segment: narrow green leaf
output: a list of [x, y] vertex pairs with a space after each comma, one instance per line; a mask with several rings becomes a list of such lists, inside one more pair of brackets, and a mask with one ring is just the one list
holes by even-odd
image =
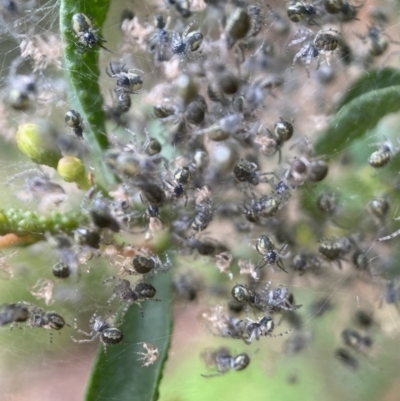
[[315, 145], [315, 151], [317, 155], [325, 155], [330, 156], [339, 153], [349, 146], [354, 141], [364, 135], [366, 131], [373, 128], [385, 115], [396, 112], [400, 110], [400, 85], [398, 85], [372, 91], [357, 97], [342, 107], [333, 118], [328, 129], [325, 132], [317, 141]]
[[[77, 13], [82, 13], [91, 18], [96, 29], [100, 29], [105, 20], [109, 6], [110, 0], [95, 0], [91, 1], [79, 0], [61, 0], [60, 15], [60, 31], [64, 46], [64, 60], [67, 79], [72, 92], [73, 101], [81, 114], [85, 122], [84, 136], [92, 153], [93, 159], [98, 165], [99, 169], [96, 179], [108, 184], [113, 182], [113, 176], [104, 165], [102, 161], [102, 153], [108, 146], [108, 142], [105, 125], [105, 115], [103, 109], [103, 98], [101, 94], [99, 82], [100, 73], [98, 65], [99, 51], [100, 47], [93, 49], [88, 49], [83, 55], [79, 50], [78, 41], [72, 30], [72, 16]], [[96, 32], [100, 36], [100, 31]]]
[[[106, 355], [101, 346], [99, 350], [86, 393], [85, 401], [111, 400], [126, 401], [154, 401], [158, 399], [158, 391], [159, 383], [162, 377], [162, 372], [170, 343], [172, 326], [171, 307], [171, 273], [165, 273], [157, 276], [152, 282], [157, 291], [157, 296], [162, 302], [144, 302], [144, 317], [140, 316], [139, 309], [136, 305], [132, 305], [125, 316], [125, 323], [120, 327], [124, 334], [124, 345], [108, 346]], [[148, 367], [142, 367], [142, 362], [137, 360], [140, 356], [136, 352], [145, 352], [143, 348], [143, 342], [156, 346], [159, 351], [159, 357], [155, 364]]]
[[400, 85], [400, 69], [382, 68], [382, 69], [367, 71], [357, 79], [345, 93], [341, 98], [339, 102], [335, 107], [336, 112], [342, 108], [342, 107], [356, 98], [371, 91], [375, 91], [381, 89], [393, 86]]

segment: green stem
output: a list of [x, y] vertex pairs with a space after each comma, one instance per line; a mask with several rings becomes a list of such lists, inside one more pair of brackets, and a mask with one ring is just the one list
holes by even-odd
[[20, 236], [32, 236], [41, 239], [46, 232], [53, 234], [62, 232], [64, 233], [68, 233], [77, 228], [88, 223], [88, 219], [85, 215], [71, 211], [62, 213], [56, 212], [52, 212], [45, 216], [39, 216], [36, 212], [18, 209], [11, 209], [7, 210], [0, 210], [0, 235], [13, 234]]

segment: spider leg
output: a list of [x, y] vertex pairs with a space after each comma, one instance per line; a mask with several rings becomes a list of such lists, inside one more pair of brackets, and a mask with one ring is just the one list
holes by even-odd
[[279, 256], [278, 259], [276, 263], [277, 267], [279, 268], [286, 273], [288, 273], [287, 269], [286, 271], [285, 268], [285, 267], [281, 258]]
[[270, 281], [268, 281], [266, 285], [262, 291], [260, 292], [261, 298], [268, 297], [269, 289], [272, 283], [271, 279]]
[[248, 338], [242, 338], [245, 343], [247, 344], [251, 344], [253, 342], [254, 338], [256, 335], [257, 329], [255, 330], [253, 330], [251, 334]]
[[266, 262], [265, 258], [262, 258], [257, 264], [255, 267], [255, 270], [263, 268], [266, 264], [267, 266], [267, 260]]
[[307, 75], [309, 79], [310, 77], [310, 69], [309, 67], [313, 58], [315, 57], [314, 54], [315, 54], [314, 51], [315, 50], [314, 46], [310, 45], [310, 46], [304, 56], [305, 56], [305, 59], [303, 61], [306, 67]]
[[144, 317], [144, 313], [143, 306], [142, 306], [140, 301], [138, 302], [134, 302], [138, 305], [140, 312], [141, 316]]
[[308, 39], [310, 38], [306, 36], [302, 37], [301, 38], [292, 40], [287, 46], [287, 48], [303, 42], [307, 40]]
[[276, 151], [274, 153], [278, 152], [278, 164], [280, 164], [282, 160], [282, 157], [281, 146], [277, 146]]
[[115, 53], [114, 52], [110, 50], [101, 44], [100, 41], [103, 42], [107, 42], [107, 41], [101, 38], [98, 38], [99, 42], [98, 41], [98, 46], [99, 46], [105, 50], [111, 53]]
[[114, 324], [114, 327], [118, 327], [125, 323], [124, 317], [128, 310], [131, 304], [126, 304], [122, 309], [119, 316], [119, 319], [117, 324]]
[[[384, 241], [389, 240], [396, 237], [400, 235], [400, 229], [391, 234], [380, 238], [379, 237], [378, 241]], [[398, 216], [397, 218], [393, 220], [396, 221], [400, 219]]]
[[145, 71], [135, 68], [131, 69], [130, 70], [129, 68], [128, 73], [134, 73], [138, 72], [143, 74], [144, 72]]
[[105, 284], [111, 281], [116, 280], [117, 280], [117, 277], [113, 276], [112, 276], [108, 278], [104, 280], [103, 280], [102, 284]]
[[292, 329], [288, 330], [284, 332], [276, 334], [266, 334], [270, 337], [280, 337], [288, 334], [291, 333]]
[[305, 50], [303, 48], [299, 50], [296, 54], [293, 59], [293, 62], [291, 67], [291, 71], [293, 71], [295, 65], [297, 61], [297, 60], [304, 57], [304, 52]]
[[96, 333], [92, 331], [93, 332], [88, 333], [82, 330], [77, 327], [74, 326], [74, 329], [79, 333], [84, 335], [88, 337], [91, 337]]
[[106, 68], [106, 71], [107, 75], [111, 76], [109, 77], [114, 77], [116, 75], [114, 70], [112, 66], [112, 65], [111, 61], [109, 65], [111, 73], [111, 75], [108, 71], [108, 68]]
[[[126, 91], [126, 93], [131, 94], [140, 94], [145, 92], [141, 90], [135, 90], [133, 91]], [[123, 90], [123, 88], [120, 89]]]
[[185, 37], [187, 36], [191, 28], [195, 21], [191, 21], [187, 26], [184, 31], [183, 30], [182, 36]]
[[70, 338], [71, 338], [73, 342], [78, 343], [90, 343], [94, 341], [97, 337], [97, 335], [94, 335], [92, 338], [88, 339], [78, 339], [74, 338], [71, 334]]

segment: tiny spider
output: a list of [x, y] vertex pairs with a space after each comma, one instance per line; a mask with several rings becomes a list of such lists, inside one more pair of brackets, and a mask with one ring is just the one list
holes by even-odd
[[92, 223], [99, 229], [108, 229], [114, 232], [119, 232], [121, 228], [121, 224], [115, 217], [111, 207], [111, 202], [103, 198], [102, 194], [98, 192], [96, 193], [97, 188], [94, 186], [86, 193], [83, 199], [81, 204], [81, 208], [90, 215]]
[[207, 313], [202, 315], [209, 320], [218, 331], [217, 335], [212, 332], [213, 335], [243, 340], [246, 344], [250, 344], [255, 340], [259, 340], [261, 336], [278, 337], [291, 333], [291, 330], [277, 334], [272, 334], [275, 326], [270, 316], [266, 316], [257, 321], [258, 320], [253, 320], [248, 317], [247, 309], [245, 310], [246, 314], [246, 318], [243, 320], [221, 313], [222, 309], [218, 306], [209, 317]]
[[79, 112], [78, 112], [74, 110], [69, 110], [65, 115], [65, 123], [70, 127], [71, 127], [74, 133], [78, 138], [82, 139], [83, 137], [83, 120]]
[[[34, 305], [29, 305], [29, 320], [27, 324], [28, 326], [33, 328], [36, 327], [40, 327], [49, 330], [60, 330], [66, 325], [65, 321], [63, 317], [57, 313], [53, 312], [47, 312], [41, 308]], [[50, 342], [52, 342], [52, 332], [50, 331]]]
[[147, 367], [155, 363], [157, 360], [159, 356], [159, 352], [158, 348], [153, 345], [144, 342], [143, 344], [143, 348], [144, 348], [146, 352], [137, 352], [137, 354], [142, 356], [138, 359], [138, 360], [143, 362], [142, 367]]
[[99, 249], [100, 245], [101, 238], [98, 232], [84, 227], [77, 228], [79, 229], [74, 230], [74, 239], [75, 243], [81, 247], [89, 248], [94, 249]]
[[150, 181], [144, 180], [135, 184], [141, 191], [141, 196], [143, 195], [144, 199], [154, 208], [158, 208], [163, 205], [166, 198], [165, 192], [160, 185]]
[[319, 58], [320, 54], [331, 54], [339, 47], [339, 37], [340, 33], [338, 31], [331, 29], [327, 29], [321, 30], [316, 34], [310, 30], [301, 29], [296, 32], [295, 36], [292, 41], [288, 44], [288, 48], [294, 45], [305, 42], [305, 43], [294, 57], [291, 69], [293, 70], [295, 63], [300, 59], [305, 64], [308, 77], [310, 77], [309, 67], [313, 58], [318, 58], [317, 70], [319, 66]]
[[167, 29], [170, 21], [170, 16], [166, 19], [160, 15], [156, 15], [154, 18], [154, 24], [155, 30], [150, 36], [148, 40], [148, 51], [155, 54], [155, 62], [161, 62], [165, 60], [165, 56], [164, 51], [165, 47], [167, 47], [170, 41], [170, 35]]
[[8, 186], [16, 180], [23, 178], [25, 179], [24, 186], [24, 190], [16, 196], [22, 200], [28, 202], [38, 200], [39, 202], [40, 208], [47, 208], [52, 202], [55, 206], [61, 203], [67, 198], [65, 191], [61, 185], [51, 180], [49, 175], [39, 169], [28, 169], [12, 176], [6, 181], [5, 185]]
[[81, 13], [73, 14], [72, 21], [72, 26], [75, 36], [78, 40], [79, 44], [82, 47], [78, 50], [83, 53], [89, 48], [90, 49], [94, 48], [97, 45], [108, 51], [111, 51], [101, 44], [107, 41], [95, 33], [99, 30], [95, 29], [90, 19], [86, 15]]
[[197, 239], [193, 236], [188, 238], [184, 238], [177, 236], [176, 238], [179, 246], [184, 246], [184, 253], [191, 254], [195, 251], [197, 251], [199, 255], [206, 256], [211, 256], [217, 253], [222, 252], [228, 249], [220, 242], [213, 238], [206, 236], [199, 236]]
[[129, 93], [120, 92], [118, 96], [114, 100], [114, 96], [113, 98], [112, 105], [106, 105], [105, 108], [106, 118], [115, 122], [117, 126], [121, 126], [126, 127], [127, 122], [124, 114], [130, 110], [132, 102]]
[[156, 293], [156, 289], [150, 284], [141, 282], [132, 285], [129, 280], [123, 279], [119, 279], [113, 276], [103, 281], [103, 285], [104, 284], [110, 281], [116, 281], [112, 296], [110, 298], [107, 302], [107, 305], [110, 305], [112, 301], [117, 297], [121, 303], [125, 304], [120, 316], [124, 316], [128, 309], [132, 304], [136, 304], [139, 306], [141, 315], [144, 316], [143, 309], [141, 302], [146, 300], [161, 301], [157, 299], [153, 299]]
[[188, 127], [191, 127], [192, 124], [197, 126], [201, 124], [204, 120], [207, 109], [207, 104], [203, 96], [197, 94], [192, 101], [188, 103], [183, 113], [183, 117], [185, 120]]
[[348, 2], [341, 0], [324, 0], [324, 7], [327, 13], [334, 15], [337, 14], [341, 13], [348, 18], [352, 17], [354, 19], [358, 19], [354, 17], [356, 16], [356, 7], [351, 6]]
[[163, 263], [159, 257], [155, 254], [150, 253], [146, 252], [145, 255], [138, 254], [134, 256], [131, 262], [131, 265], [127, 266], [123, 265], [120, 273], [126, 273], [130, 275], [135, 275], [139, 274], [146, 278], [153, 276], [159, 272], [166, 272], [171, 268], [172, 264], [170, 259], [165, 252], [165, 262]]
[[256, 269], [260, 269], [266, 265], [271, 266], [276, 265], [278, 268], [287, 273], [287, 272], [283, 263], [282, 258], [287, 256], [287, 254], [280, 254], [285, 249], [287, 245], [285, 245], [277, 251], [274, 243], [271, 237], [265, 235], [261, 235], [257, 240], [255, 246], [256, 250], [262, 257], [261, 261], [256, 265]]
[[380, 298], [379, 305], [381, 307], [384, 300], [386, 304], [390, 305], [394, 305], [399, 314], [400, 313], [399, 292], [399, 282], [395, 282], [394, 280], [387, 280], [385, 284], [385, 288], [384, 293]]
[[[187, 204], [188, 196], [186, 192], [186, 188], [190, 182], [191, 178], [191, 172], [187, 165], [179, 168], [175, 171], [173, 175], [168, 171], [169, 173], [172, 177], [174, 181], [164, 180], [164, 181], [171, 190], [173, 198], [178, 199], [185, 196], [185, 207]], [[168, 166], [165, 164], [166, 169], [168, 170]]]
[[141, 275], [147, 274], [155, 270], [160, 266], [161, 262], [157, 256], [148, 256], [150, 257], [139, 255], [135, 255], [132, 260], [133, 271], [130, 270], [132, 269], [124, 270], [130, 274], [143, 274]]
[[252, 223], [259, 223], [261, 218], [266, 218], [271, 217], [275, 215], [279, 208], [279, 202], [272, 197], [265, 195], [259, 198], [257, 198], [255, 193], [251, 190], [252, 196], [250, 199], [245, 199], [242, 207], [238, 207], [239, 211], [244, 214], [247, 220]]
[[199, 49], [201, 45], [203, 40], [203, 36], [200, 31], [193, 31], [189, 33], [190, 29], [194, 23], [192, 20], [185, 29], [181, 35], [175, 31], [172, 32], [172, 38], [171, 49], [174, 55], [177, 55], [181, 57], [181, 60], [190, 59], [194, 58], [193, 54]]
[[219, 304], [215, 307], [211, 308], [211, 313], [206, 312], [202, 314], [202, 317], [206, 319], [210, 323], [217, 332], [213, 330], [208, 326], [206, 326], [212, 335], [219, 337], [228, 338], [241, 339], [243, 335], [243, 326], [238, 323], [243, 321], [238, 318], [222, 313], [223, 309]]
[[175, 108], [172, 106], [166, 105], [168, 106], [160, 105], [161, 104], [153, 106], [153, 108], [154, 116], [159, 119], [162, 120], [168, 119], [170, 117], [174, 116], [176, 112], [175, 113]]
[[196, 205], [196, 214], [191, 225], [192, 229], [197, 232], [204, 231], [210, 224], [214, 217], [214, 205], [211, 199], [207, 198], [200, 203]]
[[320, 244], [318, 248], [318, 252], [326, 259], [331, 262], [336, 261], [340, 269], [342, 268], [341, 259], [342, 261], [343, 256], [351, 250], [351, 243], [349, 239], [345, 237], [341, 238], [337, 238], [325, 239], [319, 240]]
[[91, 330], [90, 334], [78, 328], [77, 323], [77, 317], [74, 318], [74, 329], [79, 333], [91, 338], [85, 339], [76, 339], [71, 334], [71, 339], [76, 343], [89, 343], [95, 341], [99, 337], [104, 346], [104, 352], [106, 352], [106, 346], [118, 344], [122, 341], [124, 336], [121, 330], [113, 326], [108, 322], [114, 320], [115, 315], [110, 316], [107, 320], [97, 316], [97, 312], [95, 312], [89, 320], [89, 323]]
[[339, 348], [335, 351], [335, 355], [338, 360], [345, 366], [350, 369], [354, 371], [358, 368], [359, 364], [358, 360], [355, 358], [353, 356], [347, 349], [343, 348]]
[[269, 289], [271, 285], [271, 281], [269, 281], [260, 293], [254, 291], [243, 285], [239, 284], [234, 286], [231, 292], [233, 298], [239, 303], [246, 304], [259, 310], [265, 312], [267, 311], [271, 313], [286, 311], [293, 311], [298, 309], [303, 305], [294, 305], [293, 294], [289, 292], [286, 288], [280, 285], [271, 290]]
[[231, 294], [235, 301], [236, 301], [242, 304], [247, 304], [252, 307], [254, 307], [260, 309], [262, 308], [260, 294], [254, 291], [249, 289], [246, 285], [236, 284], [232, 289]]
[[312, 18], [317, 15], [317, 8], [313, 5], [302, 1], [292, 0], [289, 5], [287, 9], [287, 13], [288, 17], [291, 21], [296, 23], [300, 22], [304, 20], [310, 25], [319, 25]]
[[322, 262], [319, 257], [311, 253], [307, 252], [302, 252], [294, 256], [291, 266], [300, 276], [304, 274], [308, 271], [318, 273], [321, 268]]
[[235, 164], [233, 171], [234, 176], [237, 181], [242, 182], [247, 182], [255, 186], [257, 186], [261, 182], [260, 177], [273, 174], [274, 173], [263, 173], [259, 172], [257, 165], [242, 158], [238, 163]]
[[202, 377], [209, 378], [219, 376], [224, 374], [228, 372], [229, 370], [240, 371], [244, 369], [249, 365], [250, 361], [250, 357], [245, 353], [240, 354], [236, 356], [231, 356], [229, 349], [222, 347], [214, 351], [208, 351], [202, 354], [205, 361], [208, 366], [214, 365], [218, 373], [207, 375], [201, 375]]
[[175, 8], [178, 13], [184, 18], [189, 18], [192, 14], [191, 10], [190, 9], [191, 2], [188, 0], [168, 0], [168, 3], [171, 5], [175, 5]]
[[399, 43], [392, 40], [388, 36], [383, 29], [378, 26], [373, 25], [368, 28], [366, 35], [357, 35], [363, 42], [367, 44], [368, 54], [373, 57], [377, 57], [383, 54], [387, 50], [389, 43]]
[[235, 324], [240, 328], [241, 333], [239, 337], [233, 337], [236, 338], [240, 338], [247, 344], [251, 344], [255, 340], [259, 341], [261, 336], [277, 337], [282, 336], [289, 334], [291, 330], [276, 334], [272, 334], [275, 326], [274, 322], [270, 316], [266, 316], [257, 321], [255, 321], [246, 316], [246, 320], [241, 320]]
[[378, 225], [383, 225], [384, 222], [390, 209], [390, 204], [389, 199], [385, 196], [381, 197], [377, 197], [372, 199], [368, 204], [368, 209], [369, 211], [377, 221]]
[[360, 334], [358, 331], [350, 329], [346, 329], [342, 331], [341, 335], [344, 343], [349, 347], [357, 351], [362, 351], [372, 346], [373, 342], [373, 340], [367, 335]]
[[268, 128], [267, 130], [271, 139], [273, 142], [274, 146], [270, 146], [272, 152], [265, 156], [272, 156], [277, 153], [278, 153], [279, 158], [277, 163], [281, 163], [282, 153], [281, 149], [284, 143], [288, 141], [292, 136], [294, 131], [293, 127], [292, 122], [286, 121], [281, 118], [280, 117], [280, 121], [277, 121], [274, 126], [274, 130], [273, 134]]
[[130, 69], [126, 72], [123, 65], [119, 68], [119, 72], [113, 69], [112, 63], [110, 63], [110, 68], [111, 74], [106, 67], [106, 74], [110, 77], [116, 79], [117, 88], [113, 90], [116, 92], [123, 92], [129, 94], [138, 94], [142, 93], [141, 89], [143, 84], [143, 80], [141, 76], [136, 74], [136, 72], [143, 73], [143, 71], [136, 69]]
[[260, 302], [261, 310], [270, 312], [270, 313], [286, 311], [294, 311], [300, 308], [303, 305], [294, 305], [294, 297], [292, 293], [288, 289], [282, 285], [278, 285], [278, 286], [270, 290], [271, 282], [270, 280], [259, 294], [260, 298]]
[[246, 43], [241, 41], [248, 37], [252, 29], [252, 17], [248, 14], [253, 14], [253, 18], [255, 16], [251, 9], [237, 8], [229, 17], [226, 23], [226, 38], [227, 48], [229, 49], [233, 48], [236, 43], [238, 43], [238, 47], [240, 52], [241, 62], [244, 62], [245, 56]]
[[375, 168], [380, 168], [386, 166], [391, 160], [399, 151], [399, 148], [395, 148], [393, 144], [392, 144], [390, 140], [387, 140], [382, 143], [374, 144], [371, 145], [379, 145], [379, 149], [371, 154], [368, 161], [371, 166]]

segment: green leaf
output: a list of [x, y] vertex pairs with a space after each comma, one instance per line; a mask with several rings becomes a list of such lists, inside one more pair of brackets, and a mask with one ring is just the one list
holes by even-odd
[[400, 85], [400, 69], [385, 68], [374, 70], [365, 72], [363, 75], [352, 84], [350, 89], [346, 91], [335, 108], [336, 111], [340, 110], [342, 107], [356, 98], [371, 91], [376, 91], [376, 90], [398, 85]]
[[[105, 20], [109, 6], [110, 0], [95, 0], [91, 1], [81, 0], [61, 0], [60, 15], [60, 31], [64, 46], [64, 61], [68, 84], [72, 92], [72, 99], [85, 122], [84, 137], [87, 142], [92, 153], [93, 159], [97, 164], [100, 174], [96, 174], [96, 179], [108, 184], [115, 180], [102, 161], [102, 152], [109, 147], [105, 124], [105, 115], [103, 109], [103, 98], [101, 94], [99, 82], [100, 72], [98, 65], [99, 48], [88, 49], [83, 55], [79, 50], [78, 42], [72, 30], [72, 16], [77, 13], [83, 13], [93, 20], [94, 29], [100, 29]], [[95, 33], [101, 36], [100, 30]]]
[[339, 153], [351, 145], [351, 143], [364, 135], [366, 131], [373, 128], [385, 115], [396, 112], [400, 110], [400, 85], [399, 85], [371, 91], [355, 98], [341, 108], [333, 118], [328, 129], [325, 132], [317, 141], [315, 145], [315, 151], [317, 155], [324, 155], [331, 156]]
[[[152, 282], [157, 291], [157, 296], [162, 302], [144, 302], [144, 317], [140, 316], [139, 309], [136, 305], [132, 305], [125, 316], [125, 323], [120, 327], [124, 334], [124, 345], [109, 346], [106, 354], [100, 346], [86, 393], [85, 401], [111, 400], [126, 401], [154, 401], [158, 399], [158, 389], [170, 342], [172, 326], [171, 307], [171, 273], [165, 273], [157, 276]], [[144, 352], [142, 342], [150, 343], [159, 349], [159, 357], [155, 364], [148, 367], [142, 367], [142, 362], [138, 360], [137, 352]]]

